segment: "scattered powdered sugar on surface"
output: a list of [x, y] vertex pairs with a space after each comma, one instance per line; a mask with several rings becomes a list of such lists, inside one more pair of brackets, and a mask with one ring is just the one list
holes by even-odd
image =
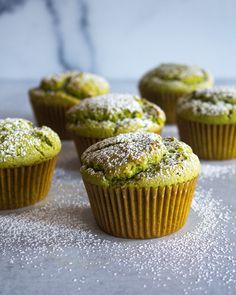
[[232, 175], [230, 176], [236, 175], [236, 162], [234, 159], [230, 164], [227, 160], [224, 164], [224, 165], [215, 164], [210, 164], [202, 163], [201, 166], [201, 176], [203, 180], [207, 181], [211, 180], [212, 181], [216, 179], [228, 179], [228, 175]]
[[[217, 196], [217, 192], [212, 188], [207, 189], [204, 184], [207, 179], [211, 180], [220, 178], [219, 166], [203, 164], [202, 173], [187, 224], [182, 230], [175, 234], [164, 238], [142, 241], [137, 241], [114, 238], [102, 233], [96, 226], [92, 216], [84, 187], [79, 175], [75, 155], [69, 149], [63, 151], [54, 175], [54, 182], [48, 199], [34, 207], [21, 210], [1, 213], [0, 218], [0, 229], [1, 233], [0, 244], [1, 259], [9, 267], [18, 267], [23, 271], [31, 272], [37, 277], [37, 281], [42, 283], [46, 277], [55, 280], [55, 284], [70, 285], [73, 290], [85, 294], [90, 285], [94, 285], [101, 291], [107, 280], [112, 280], [114, 293], [125, 281], [129, 280], [134, 291], [136, 287], [142, 293], [146, 289], [155, 293], [157, 288], [164, 291], [160, 294], [169, 294], [168, 291], [174, 288], [176, 294], [207, 294], [209, 290], [215, 290], [214, 294], [235, 294], [236, 288], [235, 219], [232, 209], [224, 204]], [[228, 175], [235, 172], [228, 166], [224, 173]], [[47, 262], [50, 257], [51, 265]], [[46, 271], [50, 266], [50, 272]], [[129, 292], [123, 294], [134, 294]]]

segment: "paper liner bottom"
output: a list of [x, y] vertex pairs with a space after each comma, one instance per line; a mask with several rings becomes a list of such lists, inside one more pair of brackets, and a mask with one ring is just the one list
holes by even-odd
[[184, 225], [187, 219], [191, 204], [192, 199], [195, 189], [197, 178], [195, 178], [190, 181], [180, 184], [170, 186], [154, 188], [108, 188], [95, 185], [89, 183], [84, 180], [85, 185], [93, 213], [98, 226], [105, 232], [111, 235], [124, 238], [143, 239], [161, 237], [177, 231]]
[[191, 121], [178, 118], [177, 122], [179, 131], [180, 139], [185, 142], [192, 147], [193, 151], [202, 159], [213, 160], [224, 160], [236, 158], [236, 124], [208, 124]]
[[0, 209], [12, 209], [21, 208], [27, 206], [32, 205], [40, 201], [45, 198], [49, 191], [56, 162], [56, 158], [43, 162], [37, 165], [31, 166], [27, 166], [15, 168], [6, 168], [0, 169]]
[[37, 121], [38, 126], [42, 126], [44, 125], [49, 127], [53, 129], [59, 136], [62, 140], [65, 140], [70, 139], [70, 135], [66, 129], [66, 114], [67, 110], [71, 107], [66, 106], [50, 105], [41, 103], [35, 103], [31, 102], [32, 107]]

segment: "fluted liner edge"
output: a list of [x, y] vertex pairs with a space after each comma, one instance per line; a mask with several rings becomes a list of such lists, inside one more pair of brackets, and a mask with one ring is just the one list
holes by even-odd
[[26, 166], [15, 168], [6, 168], [0, 169], [0, 209], [14, 209], [32, 205], [40, 201], [45, 198], [49, 191], [52, 179], [54, 169], [56, 161], [56, 158], [45, 161], [39, 164], [32, 166]]
[[190, 181], [183, 183], [170, 186], [154, 188], [110, 188], [98, 186], [84, 181], [93, 213], [98, 226], [105, 232], [114, 236], [126, 238], [141, 239], [159, 237], [165, 236], [177, 231], [185, 224], [190, 208], [197, 180], [197, 177]]
[[66, 114], [67, 110], [71, 107], [65, 106], [55, 105], [51, 105], [43, 103], [36, 103], [31, 101], [32, 108], [34, 112], [37, 122], [38, 126], [47, 126], [53, 129], [59, 136], [62, 140], [66, 140], [70, 139], [70, 136], [66, 128]]
[[213, 160], [224, 160], [236, 158], [236, 124], [208, 124], [185, 120], [179, 117], [177, 121], [179, 131], [180, 139], [190, 145], [195, 153], [202, 159]]

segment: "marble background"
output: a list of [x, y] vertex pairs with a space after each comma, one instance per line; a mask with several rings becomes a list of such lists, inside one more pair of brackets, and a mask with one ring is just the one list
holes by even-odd
[[236, 0], [230, 0], [116, 0], [0, 0], [0, 78], [13, 79], [37, 79], [43, 75], [64, 70], [77, 68], [83, 70], [99, 73], [111, 79], [136, 79], [145, 71], [163, 61], [181, 62], [198, 64], [212, 71], [217, 78], [236, 78], [236, 60], [235, 56], [236, 48]]

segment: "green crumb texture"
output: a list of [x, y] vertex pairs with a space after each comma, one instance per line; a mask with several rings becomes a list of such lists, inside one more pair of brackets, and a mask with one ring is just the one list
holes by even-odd
[[142, 77], [139, 83], [139, 88], [141, 93], [145, 98], [145, 94], [157, 95], [161, 92], [163, 93], [167, 92], [180, 93], [188, 93], [196, 89], [203, 88], [211, 88], [213, 85], [213, 79], [210, 73], [204, 70], [197, 66], [193, 65], [192, 66], [180, 64], [166, 63], [168, 64], [162, 64], [148, 72]]
[[29, 121], [22, 119], [14, 119], [8, 118], [0, 120], [0, 168], [11, 168], [18, 167], [35, 165], [47, 160], [51, 159], [57, 155], [60, 151], [61, 147], [61, 143], [59, 138], [57, 134], [49, 128], [44, 126], [40, 128], [33, 127], [33, 124]]
[[82, 155], [82, 163], [81, 172], [83, 177], [87, 182], [108, 187], [155, 187], [171, 185], [187, 181], [197, 177], [200, 171], [200, 163], [198, 157], [194, 154], [189, 146], [182, 142], [174, 138], [163, 138], [155, 133], [145, 132], [132, 132], [134, 133], [121, 134], [115, 137], [105, 139], [89, 147]]
[[82, 99], [99, 95], [109, 92], [109, 85], [107, 81], [103, 78], [97, 75], [89, 73], [72, 71], [73, 72], [66, 72], [59, 75], [53, 75], [49, 77], [44, 78], [41, 82], [39, 87], [31, 89], [29, 92], [30, 97], [32, 102], [38, 103], [53, 104], [57, 104], [68, 106], [72, 106], [78, 103]]
[[134, 132], [139, 130], [159, 133], [163, 127], [165, 122], [165, 114], [158, 106], [136, 96], [128, 94], [114, 94], [111, 93], [100, 96], [94, 97], [90, 99], [86, 99], [69, 110], [67, 114], [67, 128], [71, 131], [76, 133], [82, 136], [104, 138], [111, 137], [123, 133]]
[[177, 115], [181, 118], [193, 121], [209, 124], [236, 124], [236, 88], [222, 88], [216, 87], [211, 89], [200, 89], [193, 92], [183, 97], [178, 101], [177, 108]]

